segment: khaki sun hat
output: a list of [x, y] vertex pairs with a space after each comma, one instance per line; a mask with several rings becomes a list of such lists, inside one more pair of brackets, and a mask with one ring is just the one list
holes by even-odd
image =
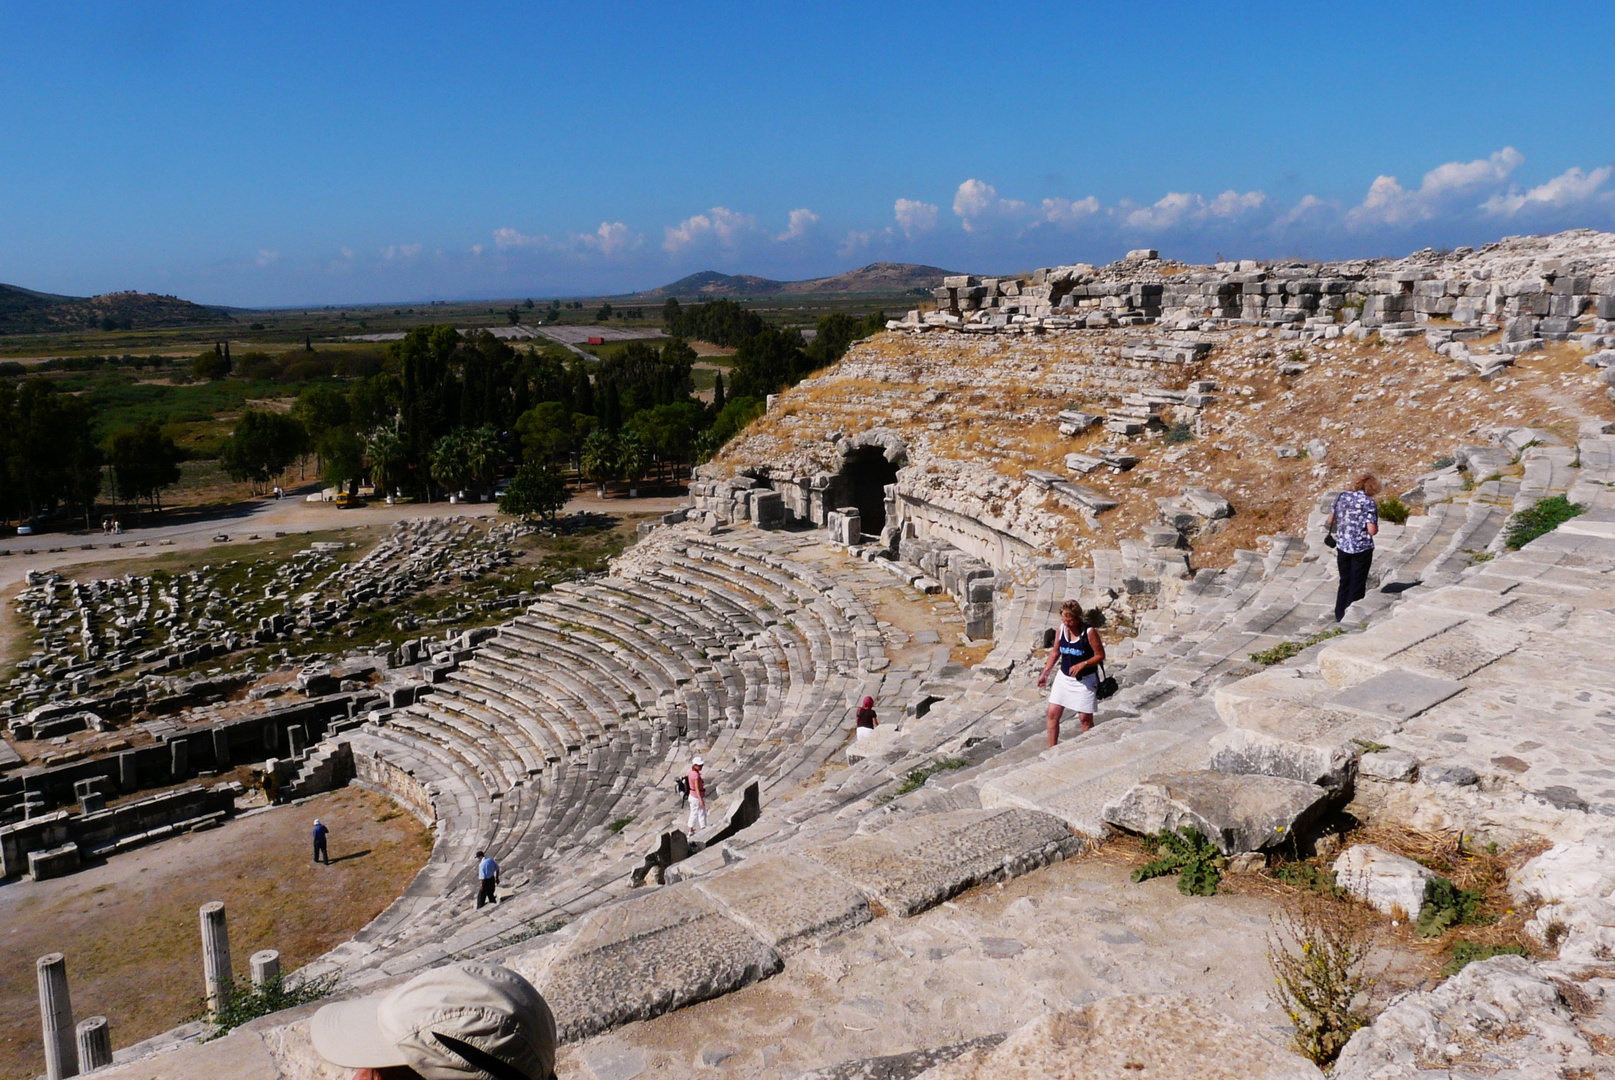
[[311, 1036], [315, 1050], [331, 1064], [352, 1069], [407, 1066], [426, 1080], [552, 1080], [557, 1032], [553, 1015], [539, 992], [516, 972], [494, 965], [462, 964], [428, 970], [385, 994], [325, 1005], [312, 1017]]

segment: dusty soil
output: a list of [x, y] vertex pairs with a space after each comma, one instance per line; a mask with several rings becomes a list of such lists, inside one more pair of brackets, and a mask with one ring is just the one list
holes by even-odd
[[[232, 822], [218, 829], [176, 838], [127, 853], [71, 876], [44, 882], [17, 881], [0, 889], [0, 1077], [34, 1077], [43, 1070], [34, 960], [52, 950], [65, 953], [75, 1016], [108, 1015], [115, 1047], [157, 1034], [196, 1015], [203, 990], [197, 908], [215, 898], [227, 904], [234, 971], [246, 975], [250, 954], [264, 948], [280, 949], [284, 971], [291, 971], [352, 936], [399, 895], [430, 854], [431, 834], [412, 816], [380, 796], [352, 787]], [[330, 867], [313, 864], [308, 830], [317, 815], [331, 828]]]

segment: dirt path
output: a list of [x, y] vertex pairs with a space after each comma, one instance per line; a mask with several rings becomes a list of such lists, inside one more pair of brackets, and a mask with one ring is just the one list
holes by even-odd
[[[296, 805], [263, 812], [210, 831], [176, 838], [123, 854], [77, 874], [45, 882], [17, 881], [0, 890], [0, 1077], [34, 1078], [44, 1069], [33, 961], [52, 950], [65, 953], [75, 1016], [108, 1015], [115, 1047], [127, 1045], [173, 1027], [196, 1014], [203, 988], [197, 910], [202, 903], [218, 898], [227, 904], [234, 971], [244, 976], [253, 951], [277, 947], [288, 972], [350, 937], [400, 894], [429, 855], [431, 835], [416, 819], [381, 797], [352, 787]], [[316, 815], [331, 828], [331, 867], [313, 865], [308, 834]]]

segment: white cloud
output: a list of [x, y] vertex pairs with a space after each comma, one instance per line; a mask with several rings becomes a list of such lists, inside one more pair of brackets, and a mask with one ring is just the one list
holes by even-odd
[[595, 251], [605, 256], [612, 256], [638, 247], [643, 242], [643, 237], [633, 233], [623, 222], [602, 222], [593, 234], [572, 234], [571, 239], [573, 247], [585, 250]]
[[819, 221], [819, 216], [807, 208], [801, 208], [790, 211], [787, 229], [775, 238], [780, 242], [787, 242], [800, 238], [806, 234], [809, 229]]
[[1426, 172], [1419, 188], [1411, 191], [1403, 187], [1393, 175], [1379, 175], [1372, 183], [1362, 203], [1348, 213], [1347, 218], [1351, 224], [1382, 224], [1397, 225], [1432, 219], [1448, 208], [1453, 200], [1483, 186], [1502, 184], [1525, 159], [1521, 153], [1509, 146], [1485, 158], [1467, 162], [1450, 162]]
[[340, 253], [344, 259], [351, 260], [354, 256], [354, 252], [350, 247], [344, 246], [339, 249]]
[[861, 231], [856, 230], [848, 232], [837, 247], [837, 254], [843, 257], [849, 257], [868, 247], [872, 241], [875, 234], [871, 231]]
[[278, 251], [266, 249], [259, 249], [255, 261], [258, 266], [265, 267], [278, 260], [279, 256]]
[[423, 252], [423, 245], [417, 243], [405, 245], [391, 245], [382, 250], [382, 257], [387, 260], [401, 259], [406, 261], [415, 259]]
[[1482, 209], [1493, 215], [1511, 217], [1523, 211], [1552, 208], [1559, 209], [1583, 203], [1596, 196], [1613, 172], [1610, 166], [1604, 166], [1585, 173], [1580, 167], [1573, 167], [1540, 185], [1521, 193], [1515, 190], [1494, 195], [1481, 204]]
[[732, 247], [742, 235], [755, 230], [755, 220], [752, 216], [736, 212], [723, 207], [715, 207], [706, 214], [698, 214], [686, 219], [677, 226], [665, 227], [664, 249], [671, 253], [675, 253], [703, 239], [711, 237], [724, 247]]
[[1323, 200], [1309, 193], [1274, 221], [1274, 226], [1280, 228], [1288, 227], [1310, 216], [1317, 216], [1329, 209], [1338, 209], [1335, 204]]
[[502, 227], [494, 231], [493, 236], [496, 246], [501, 249], [540, 246], [548, 244], [547, 237], [524, 235], [514, 228]]
[[906, 237], [911, 239], [916, 235], [935, 228], [938, 220], [939, 206], [921, 201], [899, 198], [895, 201], [894, 210], [896, 221]]
[[1042, 217], [1047, 222], [1058, 225], [1071, 225], [1097, 214], [1101, 208], [1099, 201], [1093, 195], [1074, 201], [1062, 198], [1045, 198], [1041, 204]]
[[1017, 219], [1025, 216], [1028, 206], [1022, 201], [1000, 198], [993, 185], [971, 178], [960, 184], [953, 201], [953, 209], [967, 232], [975, 231], [977, 225], [986, 223], [993, 219]]
[[1266, 203], [1265, 193], [1258, 191], [1240, 193], [1230, 189], [1217, 196], [1208, 203], [1201, 195], [1194, 193], [1170, 192], [1151, 206], [1132, 209], [1125, 214], [1124, 223], [1134, 228], [1155, 229], [1170, 229], [1183, 224], [1203, 222], [1211, 218], [1230, 219], [1260, 208]]

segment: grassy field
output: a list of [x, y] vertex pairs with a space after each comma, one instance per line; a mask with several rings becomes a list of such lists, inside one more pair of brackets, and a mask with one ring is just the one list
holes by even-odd
[[[226, 905], [234, 970], [244, 976], [253, 951], [276, 947], [288, 973], [350, 937], [400, 894], [430, 854], [431, 834], [411, 815], [379, 796], [351, 787], [227, 824], [216, 830], [175, 838], [129, 852], [70, 876], [43, 882], [17, 882], [0, 889], [0, 908], [7, 931], [0, 939], [0, 1077], [29, 1079], [44, 1071], [33, 960], [51, 951], [64, 952], [75, 1016], [108, 1015], [114, 1045], [121, 1048], [199, 1015], [203, 990], [197, 911], [202, 903], [221, 899]], [[331, 867], [312, 864], [308, 832], [316, 815], [330, 827]]]

